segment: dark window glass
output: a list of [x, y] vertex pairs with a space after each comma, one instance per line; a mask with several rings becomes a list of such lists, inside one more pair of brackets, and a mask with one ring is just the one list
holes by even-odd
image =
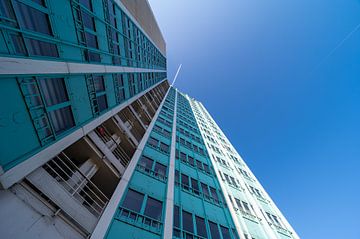
[[158, 200], [154, 199], [150, 197], [148, 197], [144, 213], [147, 216], [160, 221], [162, 216], [162, 202]]
[[63, 78], [43, 78], [39, 80], [39, 83], [42, 93], [46, 106], [50, 106], [65, 102], [69, 100], [66, 89], [65, 82]]
[[88, 47], [97, 48], [98, 48], [98, 45], [97, 36], [88, 32], [85, 32], [86, 42]]
[[198, 160], [196, 160], [196, 165], [198, 169], [202, 170], [202, 162]]
[[193, 178], [191, 178], [191, 185], [193, 189], [195, 194], [199, 195], [199, 185], [197, 180]]
[[178, 170], [175, 170], [175, 183], [180, 183], [180, 175]]
[[183, 230], [185, 230], [189, 232], [192, 232], [193, 234], [193, 223], [192, 214], [183, 210], [182, 213]]
[[180, 214], [179, 207], [175, 205], [174, 206], [174, 227], [178, 227], [179, 229], [180, 225]]
[[91, 0], [80, 0], [79, 2], [88, 9], [91, 10], [92, 10], [92, 7]]
[[105, 91], [105, 85], [104, 80], [102, 76], [93, 76], [94, 84], [95, 91], [98, 92]]
[[243, 201], [243, 205], [246, 211], [249, 212], [250, 212], [250, 207], [249, 209], [248, 203]]
[[100, 95], [102, 96], [98, 96], [97, 99], [98, 104], [100, 112], [106, 109], [107, 109], [108, 105], [107, 107], [107, 102], [106, 95]]
[[163, 177], [167, 176], [166, 175], [166, 171], [167, 167], [166, 166], [162, 164], [157, 162], [155, 165], [155, 167], [154, 171], [159, 175]]
[[145, 168], [146, 169], [150, 170], [152, 169], [153, 161], [153, 160], [145, 156], [142, 156], [140, 160], [139, 164]]
[[217, 201], [219, 201], [218, 195], [217, 194], [216, 189], [210, 186], [209, 185], [210, 189], [210, 190], [212, 198], [216, 200]]
[[181, 174], [181, 181], [182, 185], [185, 189], [189, 189], [189, 179], [187, 175], [183, 174]]
[[168, 153], [169, 153], [169, 145], [166, 144], [162, 142], [160, 142], [160, 149], [165, 152]]
[[207, 172], [208, 174], [212, 173], [210, 171], [210, 169], [208, 165], [204, 163], [203, 165], [205, 172]]
[[201, 186], [203, 194], [205, 197], [209, 198], [209, 194], [208, 187], [206, 184], [202, 183], [201, 182]]
[[86, 59], [87, 60], [91, 62], [99, 62], [101, 61], [100, 54], [90, 51], [86, 51], [85, 57]]
[[223, 239], [231, 239], [230, 233], [228, 228], [221, 226], [220, 225], [222, 236]]
[[188, 156], [188, 160], [190, 164], [190, 165], [195, 166], [194, 162], [194, 158], [190, 156]]
[[129, 189], [127, 194], [122, 204], [122, 206], [126, 208], [136, 212], [140, 212], [142, 204], [144, 198], [144, 194], [137, 192], [131, 189]]
[[237, 205], [240, 210], [243, 210], [241, 202], [239, 199], [235, 198], [235, 201]]
[[21, 36], [16, 34], [11, 34], [11, 37], [13, 44], [14, 45], [16, 54], [23, 55], [25, 55], [26, 54], [26, 50], [24, 42]]
[[152, 137], [151, 136], [148, 140], [148, 142], [151, 146], [156, 147], [157, 147], [159, 141], [156, 139]]
[[49, 112], [49, 116], [56, 134], [59, 134], [70, 128], [71, 128], [75, 125], [72, 113], [71, 108], [70, 106], [59, 109], [51, 111]]
[[181, 161], [186, 162], [186, 154], [182, 152], [180, 152], [180, 157]]
[[220, 236], [217, 224], [210, 221], [209, 220], [209, 224], [211, 236], [212, 239], [220, 239]]
[[83, 10], [81, 11], [83, 22], [85, 27], [91, 29], [93, 31], [95, 31], [95, 24], [94, 17], [93, 17], [85, 11]]
[[52, 35], [52, 33], [48, 17], [48, 15], [36, 9], [26, 5], [17, 1], [14, 1], [14, 6], [17, 12], [18, 18], [19, 26], [28, 30], [34, 31], [45, 34], [50, 35]]
[[1, 15], [7, 18], [11, 19], [15, 19], [13, 10], [11, 6], [11, 2], [8, 0], [3, 0], [1, 1], [0, 2], [0, 11]]
[[205, 220], [203, 218], [196, 216], [196, 221], [197, 235], [207, 238], [207, 234], [206, 229]]
[[55, 44], [42, 41], [33, 39], [25, 38], [24, 39], [26, 44], [30, 55], [43, 56], [53, 57], [57, 57], [59, 56], [58, 53], [57, 48]]

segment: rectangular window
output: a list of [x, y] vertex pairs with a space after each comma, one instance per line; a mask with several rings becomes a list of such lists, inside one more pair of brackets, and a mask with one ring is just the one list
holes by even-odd
[[157, 147], [159, 142], [158, 140], [152, 137], [151, 136], [148, 140], [148, 144], [154, 147]]
[[139, 166], [140, 164], [145, 170], [145, 171], [149, 172], [152, 168], [153, 162], [153, 160], [145, 156], [142, 156], [139, 162]]
[[68, 107], [65, 107], [55, 110], [49, 112], [49, 117], [52, 123], [54, 130], [57, 135], [60, 134], [68, 129], [72, 128], [75, 124], [70, 106], [66, 106]]
[[156, 162], [154, 170], [157, 174], [158, 175], [164, 178], [165, 178], [166, 174], [167, 167], [164, 165], [160, 163]]
[[199, 189], [199, 185], [197, 180], [193, 178], [191, 178], [191, 185], [194, 193], [198, 195], [200, 194]]
[[163, 152], [168, 153], [169, 153], [169, 149], [171, 149], [168, 147], [170, 146], [162, 142], [160, 142], [160, 148]]
[[174, 227], [180, 228], [180, 213], [179, 206], [174, 205], [174, 220], [173, 218], [174, 222]]
[[187, 161], [186, 158], [186, 154], [182, 152], [180, 152], [180, 157], [181, 161], [186, 162]]
[[42, 41], [34, 39], [26, 38], [24, 38], [26, 45], [28, 49], [28, 52], [30, 55], [39, 56], [58, 57], [59, 56], [56, 45], [52, 43]]
[[192, 214], [183, 210], [182, 213], [183, 230], [193, 233], [194, 229], [193, 231], [193, 221]]
[[99, 93], [97, 92], [101, 92], [105, 91], [105, 84], [103, 76], [93, 76], [94, 86], [96, 92]]
[[196, 221], [197, 235], [207, 238], [207, 234], [205, 220], [202, 218], [197, 216], [195, 217]]
[[186, 189], [187, 190], [189, 190], [189, 179], [187, 175], [183, 174], [181, 174], [181, 181], [182, 187]]
[[220, 239], [220, 236], [217, 224], [210, 221], [209, 220], [209, 224], [211, 236], [212, 239]]
[[68, 95], [66, 89], [65, 82], [63, 78], [40, 78], [39, 83], [42, 93], [46, 106], [50, 106], [62, 103], [68, 101], [69, 101]]
[[154, 199], [150, 197], [148, 197], [146, 204], [145, 210], [143, 214], [151, 218], [155, 219], [159, 221], [161, 221], [162, 213], [162, 202], [158, 200]]
[[222, 238], [225, 239], [231, 239], [230, 233], [228, 228], [221, 226], [220, 227], [222, 235]]
[[210, 186], [209, 186], [212, 198], [217, 202], [219, 201], [218, 195], [217, 194], [216, 189]]
[[208, 187], [206, 184], [202, 183], [201, 182], [201, 186], [202, 192], [205, 198], [209, 198], [209, 194]]
[[202, 170], [202, 162], [198, 160], [196, 160], [196, 165], [198, 169]]
[[16, 10], [20, 27], [28, 30], [33, 31], [51, 36], [52, 34], [49, 19], [47, 14], [40, 11], [36, 9], [24, 4], [17, 1], [14, 1], [14, 7]]
[[188, 161], [191, 166], [195, 166], [194, 162], [194, 158], [190, 156], [188, 156]]
[[128, 209], [139, 213], [140, 212], [144, 197], [144, 194], [137, 192], [131, 189], [129, 189], [127, 194], [122, 204], [122, 206]]
[[99, 108], [99, 110], [100, 112], [108, 108], [106, 95], [104, 94], [105, 95], [97, 96], [97, 101]]

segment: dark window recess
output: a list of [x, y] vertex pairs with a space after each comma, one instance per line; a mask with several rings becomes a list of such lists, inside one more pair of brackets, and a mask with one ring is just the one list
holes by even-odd
[[100, 112], [103, 111], [108, 108], [107, 99], [106, 100], [106, 95], [100, 95], [102, 96], [98, 96], [97, 99], [98, 104]]
[[58, 54], [57, 46], [55, 44], [38, 40], [26, 38], [24, 38], [25, 42], [26, 46], [27, 44], [28, 51], [30, 55], [41, 56], [56, 57], [60, 56]]
[[183, 230], [193, 233], [193, 221], [192, 214], [183, 210], [182, 213]]
[[139, 213], [141, 209], [142, 203], [144, 198], [144, 194], [137, 192], [131, 189], [129, 189], [127, 194], [122, 204], [122, 206], [126, 208]]
[[15, 34], [11, 34], [11, 38], [14, 46], [15, 53], [18, 55], [26, 55], [27, 51], [26, 52], [25, 44], [22, 38], [19, 34], [13, 33]]
[[83, 22], [84, 22], [84, 26], [89, 29], [90, 29], [95, 32], [96, 31], [95, 26], [95, 24], [94, 17], [93, 17], [83, 10], [81, 11]]
[[217, 224], [210, 221], [209, 220], [209, 224], [211, 236], [212, 239], [220, 239], [220, 236]]
[[220, 225], [222, 236], [223, 239], [231, 239], [230, 233], [228, 228], [221, 226]]
[[164, 165], [160, 163], [156, 162], [154, 170], [159, 176], [165, 177], [166, 175], [166, 171], [167, 167]]
[[24, 4], [17, 1], [14, 1], [14, 7], [16, 10], [20, 27], [29, 30], [41, 33], [48, 35], [52, 35], [52, 33], [49, 20], [47, 14], [40, 11], [36, 9]]
[[91, 33], [87, 32], [85, 34], [87, 46], [89, 47], [96, 48], [97, 50], [98, 46], [98, 43], [97, 36]]
[[105, 91], [105, 87], [104, 78], [101, 76], [93, 76], [94, 83], [94, 87], [96, 92], [100, 92]]
[[143, 166], [146, 170], [147, 171], [151, 170], [152, 169], [153, 161], [153, 160], [145, 156], [142, 156], [140, 160], [139, 165]]
[[66, 130], [73, 127], [75, 125], [72, 113], [71, 108], [70, 106], [62, 108], [55, 110], [49, 112], [49, 116], [53, 126], [54, 130], [56, 134], [60, 134]]
[[180, 225], [180, 211], [178, 206], [174, 205], [174, 227], [178, 227], [179, 229]]
[[196, 216], [196, 221], [197, 235], [207, 238], [207, 234], [205, 220], [203, 218]]
[[170, 148], [168, 147], [170, 146], [162, 142], [160, 142], [160, 149], [163, 151], [167, 153], [169, 153]]
[[181, 174], [181, 181], [182, 187], [188, 190], [189, 190], [189, 179], [187, 175], [183, 174]]
[[65, 102], [69, 100], [66, 90], [65, 82], [63, 78], [43, 78], [39, 80], [39, 82], [42, 93], [46, 106], [50, 106]]
[[150, 197], [148, 197], [145, 209], [144, 214], [145, 215], [152, 218], [157, 220], [160, 221], [162, 216], [162, 202], [158, 200], [154, 199]]
[[148, 144], [154, 147], [157, 147], [159, 142], [158, 140], [152, 137], [151, 136], [148, 140]]

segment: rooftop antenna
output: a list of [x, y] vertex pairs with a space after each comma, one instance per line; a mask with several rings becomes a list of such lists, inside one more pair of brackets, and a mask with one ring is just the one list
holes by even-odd
[[178, 75], [182, 65], [181, 63], [178, 68], [175, 76], [173, 81], [171, 85], [172, 87], [174, 85]]

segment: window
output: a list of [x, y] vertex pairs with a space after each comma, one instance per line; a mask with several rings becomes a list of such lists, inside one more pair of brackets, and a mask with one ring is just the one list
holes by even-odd
[[181, 174], [181, 179], [182, 187], [186, 189], [187, 190], [189, 190], [189, 179], [187, 175], [183, 174]]
[[60, 134], [68, 129], [72, 128], [75, 124], [70, 104], [68, 96], [66, 89], [65, 82], [63, 78], [40, 78], [38, 82], [39, 82], [39, 86], [46, 106], [49, 113], [49, 117], [52, 124], [54, 130], [56, 134]]
[[[57, 57], [59, 56], [58, 53], [57, 48], [55, 44], [38, 40], [34, 39], [27, 38], [25, 37], [24, 39], [26, 44], [28, 48], [28, 52], [30, 55], [39, 56]], [[20, 51], [23, 51], [18, 48], [22, 46], [16, 44], [19, 42], [17, 42], [13, 44], [15, 44], [17, 49]]]
[[97, 92], [101, 92], [105, 91], [105, 87], [104, 78], [101, 76], [95, 76], [93, 77], [94, 83], [94, 87], [96, 92], [99, 93]]
[[195, 217], [196, 221], [197, 235], [207, 238], [206, 226], [205, 221], [203, 218], [197, 216]]
[[186, 162], [187, 161], [186, 158], [186, 154], [182, 152], [180, 152], [180, 157], [181, 161]]
[[129, 189], [127, 194], [122, 204], [122, 206], [126, 208], [139, 213], [141, 209], [142, 203], [144, 198], [144, 194], [137, 192], [131, 189]]
[[107, 103], [107, 99], [105, 94], [103, 95], [97, 96], [97, 100], [99, 108], [99, 110], [100, 112], [108, 108]]
[[43, 78], [39, 80], [39, 82], [40, 86], [46, 106], [51, 106], [57, 104], [62, 103], [69, 100], [66, 90], [64, 79], [60, 78]]
[[209, 220], [209, 224], [211, 236], [212, 239], [220, 239], [220, 236], [217, 224], [210, 221]]
[[158, 200], [154, 199], [150, 197], [148, 197], [146, 204], [145, 210], [143, 214], [154, 219], [161, 221], [162, 213], [162, 202]]
[[182, 213], [183, 230], [193, 233], [193, 221], [192, 214], [183, 210]]
[[194, 158], [190, 156], [188, 156], [188, 160], [191, 166], [195, 166], [194, 162]]
[[166, 144], [162, 142], [160, 142], [160, 147], [161, 151], [168, 153], [169, 153], [169, 145]]
[[159, 142], [158, 140], [152, 137], [151, 136], [148, 140], [148, 144], [154, 147], [158, 147], [157, 146]]
[[204, 163], [203, 165], [204, 169], [205, 172], [209, 174], [211, 174], [210, 169], [208, 165]]
[[230, 233], [228, 228], [221, 226], [220, 227], [222, 235], [222, 238], [225, 239], [231, 239]]
[[191, 179], [191, 185], [194, 193], [198, 195], [200, 194], [198, 181], [196, 179], [192, 178]]
[[210, 198], [209, 195], [208, 186], [206, 184], [202, 183], [201, 184], [202, 192], [205, 198]]
[[174, 206], [174, 227], [178, 227], [179, 229], [180, 225], [180, 214], [179, 207], [175, 205]]
[[16, 10], [20, 27], [28, 30], [37, 32], [48, 35], [52, 35], [52, 33], [49, 20], [47, 14], [40, 11], [17, 1], [14, 1], [14, 7]]
[[160, 163], [156, 162], [154, 171], [160, 176], [164, 177], [166, 176], [166, 172], [167, 168], [166, 166]]
[[196, 160], [196, 165], [198, 169], [202, 170], [202, 162], [198, 160]]
[[219, 201], [218, 195], [217, 194], [216, 189], [210, 186], [209, 185], [210, 189], [211, 195], [213, 199], [217, 202]]
[[140, 160], [139, 165], [143, 166], [146, 172], [147, 170], [147, 172], [150, 171], [152, 169], [153, 161], [153, 160], [145, 156], [142, 156]]

